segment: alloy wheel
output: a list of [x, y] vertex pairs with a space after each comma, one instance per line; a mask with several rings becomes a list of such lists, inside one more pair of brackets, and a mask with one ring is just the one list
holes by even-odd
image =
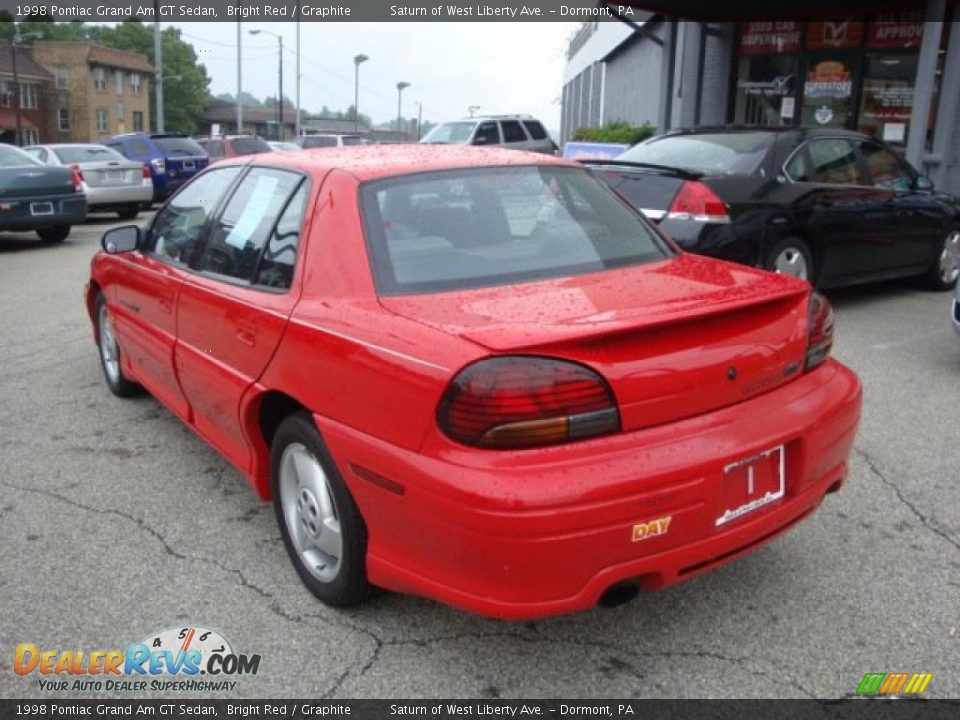
[[941, 280], [946, 284], [954, 283], [960, 275], [960, 230], [950, 231], [944, 241], [944, 245], [939, 262], [939, 267]]
[[105, 304], [102, 304], [99, 312], [98, 323], [101, 355], [105, 372], [109, 381], [113, 384], [119, 383], [120, 378], [119, 355], [118, 347], [110, 318]]
[[809, 272], [806, 260], [802, 252], [798, 249], [794, 247], [786, 247], [776, 256], [773, 268], [775, 272], [796, 277], [807, 281]]

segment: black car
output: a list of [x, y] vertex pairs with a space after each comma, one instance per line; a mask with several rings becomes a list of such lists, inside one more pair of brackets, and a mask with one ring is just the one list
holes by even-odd
[[935, 191], [930, 182], [881, 141], [858, 133], [833, 129], [726, 127], [683, 130], [661, 135], [632, 147], [612, 161], [589, 161], [599, 176], [688, 251], [796, 275], [824, 288], [902, 276], [923, 276], [930, 287], [949, 290], [960, 276], [960, 199]]
[[18, 148], [7, 145], [0, 145], [0, 231], [35, 231], [43, 241], [58, 242], [67, 238], [73, 225], [84, 221], [86, 217], [86, 201], [78, 172], [70, 167], [45, 166]]

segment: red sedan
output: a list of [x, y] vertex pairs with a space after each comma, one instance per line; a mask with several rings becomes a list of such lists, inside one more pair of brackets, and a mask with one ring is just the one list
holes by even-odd
[[861, 387], [853, 372], [829, 357], [834, 319], [827, 300], [796, 279], [684, 253], [586, 170], [562, 159], [510, 151], [413, 145], [265, 155], [217, 164], [190, 182], [159, 211], [148, 228], [111, 229], [94, 259], [86, 299], [108, 387], [119, 397], [146, 389], [243, 472], [261, 498], [272, 499], [287, 550], [304, 584], [329, 605], [355, 605], [375, 586], [427, 596], [471, 611], [506, 618], [537, 617], [622, 601], [640, 589], [662, 588], [751, 552], [806, 517], [845, 480], [861, 406]]

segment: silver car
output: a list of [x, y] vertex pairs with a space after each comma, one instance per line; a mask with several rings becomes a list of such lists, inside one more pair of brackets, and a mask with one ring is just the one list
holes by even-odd
[[123, 219], [134, 219], [142, 207], [148, 206], [153, 197], [153, 185], [149, 170], [143, 163], [128, 159], [113, 149], [98, 144], [50, 144], [25, 147], [26, 152], [47, 165], [72, 167], [79, 171], [83, 190], [86, 197], [89, 212], [115, 212]]
[[493, 146], [551, 154], [556, 154], [558, 148], [541, 123], [530, 115], [498, 115], [494, 116], [483, 116], [442, 123], [434, 127], [420, 141], [429, 144], [461, 144]]

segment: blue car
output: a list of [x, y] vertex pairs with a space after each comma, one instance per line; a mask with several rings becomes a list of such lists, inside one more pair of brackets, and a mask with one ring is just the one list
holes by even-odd
[[100, 142], [105, 145], [116, 150], [129, 159], [142, 162], [150, 168], [154, 191], [153, 201], [163, 201], [188, 180], [209, 164], [209, 157], [200, 145], [186, 135], [175, 133], [146, 133], [139, 132], [112, 136]]

